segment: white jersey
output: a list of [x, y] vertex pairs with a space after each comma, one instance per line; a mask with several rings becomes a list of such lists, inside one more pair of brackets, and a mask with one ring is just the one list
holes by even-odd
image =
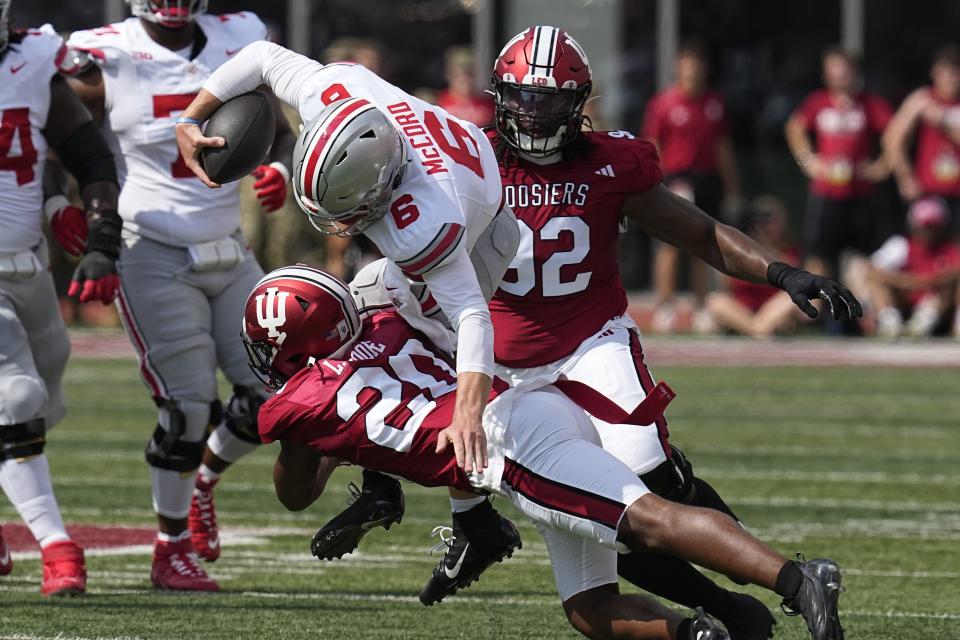
[[47, 144], [42, 132], [46, 124], [51, 100], [50, 81], [55, 74], [64, 52], [63, 42], [50, 25], [44, 25], [40, 29], [11, 34], [12, 38], [10, 45], [0, 60], [0, 72], [3, 78], [3, 89], [0, 93], [0, 197], [0, 253], [16, 253], [35, 247], [42, 239], [43, 170], [47, 152]]
[[[499, 210], [502, 203], [502, 188], [496, 157], [488, 139], [476, 125], [458, 118], [395, 87], [360, 65], [347, 63], [324, 65], [278, 46], [266, 43], [247, 48], [242, 55], [250, 62], [256, 57], [265, 81], [280, 99], [296, 108], [304, 122], [312, 121], [328, 103], [351, 97], [365, 98], [386, 115], [403, 134], [410, 162], [401, 185], [394, 191], [388, 214], [363, 231], [383, 254], [410, 275], [416, 277], [442, 264], [461, 246], [469, 253], [479, 236]], [[238, 91], [235, 80], [219, 73], [203, 86], [221, 100]]]
[[187, 168], [179, 154], [174, 129], [175, 119], [195, 97], [210, 74], [249, 43], [266, 38], [268, 34], [263, 23], [254, 13], [243, 12], [226, 15], [200, 15], [195, 23], [207, 40], [197, 57], [190, 59], [158, 44], [148, 35], [139, 19], [132, 17], [122, 22], [71, 34], [68, 47], [88, 52], [101, 70], [105, 89], [106, 125], [114, 134], [120, 150], [117, 159], [121, 190], [118, 206], [126, 231], [168, 244], [181, 247], [227, 237], [239, 228], [238, 183], [225, 184], [219, 189], [209, 189]]

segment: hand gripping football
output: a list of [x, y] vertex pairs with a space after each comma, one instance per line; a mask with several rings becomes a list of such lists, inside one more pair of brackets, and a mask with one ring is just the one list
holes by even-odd
[[228, 183], [246, 176], [263, 163], [270, 149], [275, 134], [275, 115], [271, 101], [263, 91], [252, 91], [229, 100], [214, 112], [207, 123], [204, 134], [209, 137], [223, 137], [226, 145], [218, 148], [211, 147], [201, 150], [200, 162], [208, 175], [216, 183]]

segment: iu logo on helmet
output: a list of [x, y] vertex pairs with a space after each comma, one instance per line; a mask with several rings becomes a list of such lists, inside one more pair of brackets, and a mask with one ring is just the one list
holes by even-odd
[[268, 330], [268, 337], [276, 338], [278, 344], [282, 344], [287, 334], [277, 330], [286, 322], [285, 311], [285, 304], [290, 292], [279, 292], [278, 287], [270, 287], [265, 294], [261, 294], [256, 297], [257, 311], [257, 319], [259, 326]]

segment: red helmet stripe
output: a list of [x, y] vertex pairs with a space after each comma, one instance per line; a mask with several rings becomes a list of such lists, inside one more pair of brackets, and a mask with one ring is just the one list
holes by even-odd
[[350, 123], [347, 119], [353, 114], [358, 114], [364, 111], [363, 107], [374, 107], [365, 99], [353, 99], [344, 104], [339, 111], [334, 112], [320, 134], [314, 138], [313, 147], [303, 174], [304, 195], [308, 198], [315, 199], [314, 188], [316, 181], [316, 169], [318, 165], [322, 166], [322, 159], [328, 146], [328, 142], [335, 137], [337, 129]]

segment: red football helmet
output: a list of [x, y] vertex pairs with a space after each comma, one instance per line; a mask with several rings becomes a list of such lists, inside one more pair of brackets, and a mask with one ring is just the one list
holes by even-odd
[[200, 15], [206, 12], [209, 0], [127, 0], [133, 15], [168, 28], [179, 28], [184, 26]]
[[537, 156], [551, 155], [574, 140], [580, 131], [583, 117], [582, 113], [592, 87], [592, 75], [590, 66], [582, 47], [567, 33], [554, 27], [536, 25], [511, 38], [496, 59], [492, 80], [494, 87], [496, 114], [495, 123], [498, 132], [510, 146], [526, 154]]
[[327, 273], [304, 264], [276, 269], [262, 278], [247, 298], [241, 335], [246, 348], [250, 367], [270, 390], [276, 390], [301, 369], [308, 365], [310, 358], [324, 358], [336, 355], [355, 340], [361, 329], [361, 321], [347, 284]]

